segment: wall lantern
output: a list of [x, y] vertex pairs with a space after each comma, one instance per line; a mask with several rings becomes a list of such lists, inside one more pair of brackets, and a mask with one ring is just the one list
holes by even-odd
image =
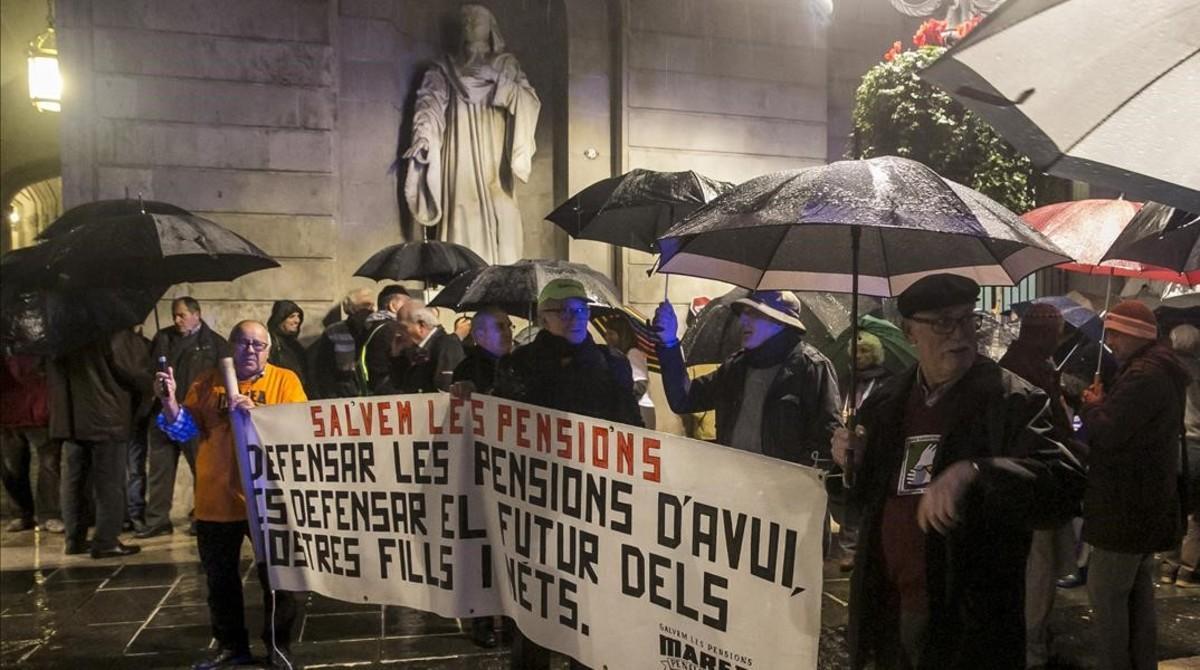
[[28, 50], [28, 78], [29, 94], [32, 104], [40, 111], [60, 112], [63, 84], [59, 68], [58, 53], [52, 5], [48, 18], [49, 27], [35, 38], [30, 44]]

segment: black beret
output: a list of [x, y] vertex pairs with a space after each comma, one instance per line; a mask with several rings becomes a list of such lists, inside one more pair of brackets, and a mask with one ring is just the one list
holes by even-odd
[[918, 312], [939, 309], [952, 306], [973, 303], [977, 300], [980, 287], [975, 281], [969, 278], [951, 274], [940, 273], [924, 277], [912, 284], [899, 295], [897, 305], [902, 316], [910, 317]]

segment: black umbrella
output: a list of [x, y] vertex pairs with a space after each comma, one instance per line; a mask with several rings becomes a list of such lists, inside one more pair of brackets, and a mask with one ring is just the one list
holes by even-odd
[[186, 282], [228, 281], [249, 273], [280, 265], [253, 243], [212, 221], [191, 214], [139, 212], [64, 224], [48, 239], [32, 247], [19, 264], [20, 272], [14, 273], [14, 264], [5, 264], [4, 279], [28, 288], [138, 287]]
[[1132, 218], [1104, 255], [1102, 260], [1127, 260], [1169, 269], [1180, 273], [1175, 283], [1191, 285], [1200, 283], [1200, 215], [1158, 203], [1147, 203]]
[[592, 303], [613, 306], [621, 305], [616, 289], [609, 278], [585, 265], [556, 260], [523, 260], [509, 265], [492, 265], [464, 273], [450, 282], [428, 305], [435, 307], [445, 307], [461, 311], [477, 310], [490, 305], [498, 306], [511, 314], [522, 315], [531, 314], [540, 292], [545, 285], [553, 279], [566, 278], [577, 280], [583, 285]]
[[487, 262], [467, 247], [453, 243], [434, 240], [410, 242], [389, 246], [374, 254], [355, 271], [354, 275], [379, 280], [420, 280], [428, 283], [445, 285], [462, 273], [487, 266]]
[[651, 253], [657, 251], [656, 240], [675, 223], [691, 212], [732, 188], [732, 184], [712, 179], [691, 171], [664, 172], [636, 169], [625, 174], [599, 181], [576, 194], [546, 217], [574, 238], [594, 240]]
[[95, 288], [69, 291], [51, 290], [24, 292], [5, 288], [0, 315], [0, 338], [5, 353], [25, 353], [56, 356], [70, 352], [100, 337], [144, 322], [164, 293], [165, 287], [115, 289]]
[[123, 199], [95, 201], [74, 207], [63, 214], [38, 235], [38, 239], [51, 239], [82, 225], [102, 220], [135, 215], [144, 213], [157, 214], [188, 215], [189, 211], [171, 204], [157, 201], [145, 201], [140, 198], [136, 199]]
[[[896, 295], [925, 275], [940, 272], [959, 274], [989, 285], [1012, 285], [1035, 270], [1070, 259], [1004, 207], [973, 190], [944, 179], [921, 163], [897, 157], [882, 157], [770, 174], [748, 181], [693, 213], [659, 240], [662, 254], [659, 270], [734, 283], [751, 289], [800, 289], [845, 292], [885, 297]], [[852, 300], [851, 327], [857, 329], [858, 299]], [[855, 395], [856, 370], [852, 370], [848, 394]]]

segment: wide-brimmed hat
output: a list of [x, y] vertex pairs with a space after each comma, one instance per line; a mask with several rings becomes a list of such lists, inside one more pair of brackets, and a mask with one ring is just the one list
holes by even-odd
[[746, 297], [735, 301], [732, 306], [735, 312], [744, 309], [752, 309], [769, 318], [779, 323], [796, 329], [803, 334], [807, 330], [800, 318], [801, 304], [798, 298], [790, 291], [755, 291]]

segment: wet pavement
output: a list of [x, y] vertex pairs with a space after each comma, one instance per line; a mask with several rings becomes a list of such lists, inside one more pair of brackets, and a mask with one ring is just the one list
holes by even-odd
[[[95, 560], [62, 555], [62, 536], [33, 532], [0, 534], [0, 666], [60, 668], [184, 668], [212, 652], [203, 580], [193, 540], [186, 532], [139, 542], [144, 551], [126, 559]], [[306, 668], [382, 666], [408, 668], [492, 670], [509, 667], [506, 650], [477, 648], [457, 621], [401, 607], [384, 607], [340, 602], [311, 594], [294, 651]], [[1200, 590], [1157, 585], [1160, 659], [1176, 659], [1161, 668], [1200, 668]], [[1060, 590], [1053, 621], [1055, 668], [1086, 668], [1094, 665], [1085, 590]], [[845, 668], [846, 655], [844, 638], [849, 581], [830, 563], [826, 569], [820, 668]], [[260, 591], [247, 559], [245, 589], [248, 623], [253, 639], [261, 624]]]

